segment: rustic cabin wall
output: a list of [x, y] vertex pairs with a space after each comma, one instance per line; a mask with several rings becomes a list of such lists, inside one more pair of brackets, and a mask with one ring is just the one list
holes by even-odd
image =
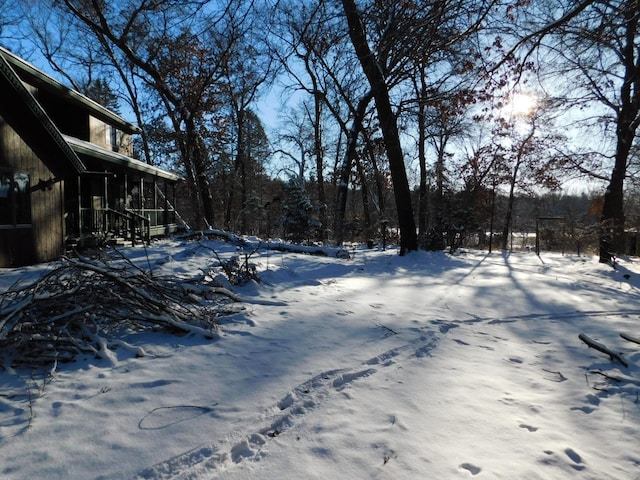
[[34, 235], [36, 240], [37, 253], [36, 254], [38, 263], [47, 261], [58, 258], [65, 253], [65, 231], [63, 207], [64, 203], [64, 182], [60, 181], [58, 182], [54, 181], [52, 185], [41, 188], [36, 187], [32, 194], [32, 208]]
[[94, 144], [109, 150], [115, 152], [131, 157], [133, 154], [132, 140], [131, 135], [127, 134], [113, 126], [89, 114], [89, 141]]
[[7, 123], [0, 119], [0, 167], [13, 176], [15, 185], [12, 200], [13, 220], [0, 226], [0, 251], [0, 267], [16, 266], [49, 261], [57, 258], [64, 253], [63, 195], [63, 182], [59, 182], [33, 151]]
[[118, 152], [123, 154], [129, 157], [133, 158], [134, 155], [133, 140], [131, 135], [118, 131], [118, 134], [116, 138], [118, 146]]
[[112, 150], [112, 130], [111, 126], [93, 116], [89, 115], [89, 142], [107, 149]]

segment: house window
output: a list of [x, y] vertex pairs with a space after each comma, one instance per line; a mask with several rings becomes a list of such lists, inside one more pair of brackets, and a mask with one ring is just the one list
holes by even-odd
[[8, 225], [31, 224], [30, 203], [30, 179], [28, 174], [3, 170], [0, 170], [0, 225]]
[[121, 147], [123, 132], [117, 129], [116, 127], [107, 125], [107, 141], [111, 148], [115, 152], [119, 152]]

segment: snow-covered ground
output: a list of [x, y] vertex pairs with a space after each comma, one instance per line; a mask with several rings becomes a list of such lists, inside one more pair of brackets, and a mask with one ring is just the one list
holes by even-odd
[[[126, 338], [147, 352], [141, 359], [122, 348], [110, 359], [87, 358], [58, 367], [50, 379], [45, 372], [30, 373], [0, 368], [0, 478], [7, 479], [395, 479], [640, 479], [640, 345], [621, 339], [620, 332], [640, 337], [640, 264], [635, 260], [621, 260], [617, 272], [591, 257], [473, 252], [456, 255], [420, 252], [401, 257], [394, 251], [354, 250], [351, 260], [268, 251], [253, 256], [263, 282], [233, 289], [246, 300], [245, 309], [221, 319], [220, 339], [145, 333]], [[196, 275], [213, 262], [209, 248], [198, 248], [198, 243], [164, 239], [147, 248], [124, 250], [143, 268], [152, 268], [155, 274]], [[580, 332], [625, 355], [628, 369], [578, 340]], [[0, 289], [37, 272], [38, 268], [1, 271]], [[233, 253], [230, 245], [210, 242], [220, 253]]]

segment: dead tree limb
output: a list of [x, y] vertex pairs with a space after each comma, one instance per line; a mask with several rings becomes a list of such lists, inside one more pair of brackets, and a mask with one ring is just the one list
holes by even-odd
[[585, 334], [579, 334], [579, 339], [592, 348], [610, 356], [611, 360], [617, 362], [621, 364], [625, 367], [629, 366], [626, 360], [622, 356], [622, 355], [614, 352], [604, 345], [600, 343], [593, 340]]
[[620, 337], [621, 337], [626, 340], [633, 343], [640, 344], [640, 338], [629, 335], [624, 333], [620, 333]]

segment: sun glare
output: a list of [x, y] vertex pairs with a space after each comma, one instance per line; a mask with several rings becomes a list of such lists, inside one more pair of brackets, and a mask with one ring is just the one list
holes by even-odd
[[517, 117], [528, 116], [534, 111], [537, 102], [535, 96], [527, 93], [515, 93], [510, 97], [506, 106], [505, 113], [511, 116]]

